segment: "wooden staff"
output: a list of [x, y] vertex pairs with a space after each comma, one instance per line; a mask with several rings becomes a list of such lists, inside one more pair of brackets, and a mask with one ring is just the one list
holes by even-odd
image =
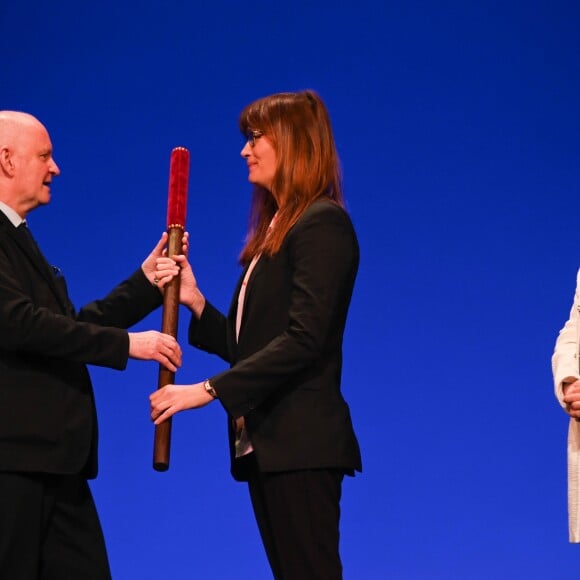
[[[189, 168], [189, 151], [182, 147], [177, 147], [171, 152], [167, 220], [168, 243], [167, 250], [167, 256], [182, 254], [182, 241], [185, 225]], [[180, 285], [180, 275], [173, 277], [170, 283], [165, 286], [164, 293], [162, 321], [162, 332], [177, 338]], [[153, 468], [157, 471], [166, 471], [169, 467], [171, 432], [171, 417], [155, 427], [153, 459]], [[168, 384], [174, 383], [175, 373], [159, 365], [158, 389]]]

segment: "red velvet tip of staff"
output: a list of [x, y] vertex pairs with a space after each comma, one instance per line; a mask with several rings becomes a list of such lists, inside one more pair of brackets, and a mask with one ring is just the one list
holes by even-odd
[[185, 224], [187, 205], [187, 197], [190, 155], [188, 149], [181, 147], [177, 147], [172, 150], [170, 164], [170, 173], [168, 199], [167, 222], [168, 228], [179, 226], [185, 229]]

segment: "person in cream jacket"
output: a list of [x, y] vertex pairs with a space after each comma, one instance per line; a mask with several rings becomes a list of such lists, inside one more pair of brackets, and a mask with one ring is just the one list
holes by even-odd
[[580, 336], [580, 271], [579, 269], [573, 304], [567, 321], [559, 333], [552, 358], [552, 366], [556, 396], [562, 407], [570, 417], [567, 448], [568, 470], [568, 498], [569, 536], [570, 542], [580, 543], [580, 370], [579, 366]]

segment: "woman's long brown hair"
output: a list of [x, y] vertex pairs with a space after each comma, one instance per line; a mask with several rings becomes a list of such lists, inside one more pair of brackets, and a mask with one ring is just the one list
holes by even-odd
[[[271, 256], [278, 252], [287, 233], [307, 208], [318, 198], [326, 197], [344, 208], [339, 161], [334, 140], [328, 111], [318, 94], [310, 90], [296, 93], [280, 93], [265, 97], [250, 104], [242, 111], [239, 121], [240, 129], [244, 135], [250, 130], [260, 130], [271, 142], [276, 153], [277, 164], [271, 192], [260, 186], [254, 187], [250, 216], [249, 229], [245, 245], [240, 255], [240, 262], [245, 265], [259, 252]], [[278, 210], [275, 227], [267, 237], [268, 224]]]

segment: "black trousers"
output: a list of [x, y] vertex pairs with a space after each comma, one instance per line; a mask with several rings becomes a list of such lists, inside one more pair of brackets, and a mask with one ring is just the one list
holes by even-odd
[[339, 530], [341, 490], [344, 474], [343, 470], [325, 469], [305, 470], [276, 473], [260, 473], [253, 459], [247, 458], [248, 463], [253, 464], [249, 470], [249, 490], [255, 515], [269, 562], [276, 580], [340, 580], [342, 576], [342, 566], [339, 554]]
[[13, 473], [0, 473], [0, 578], [14, 580], [107, 580], [111, 578], [105, 544], [100, 524], [88, 483], [80, 476]]

